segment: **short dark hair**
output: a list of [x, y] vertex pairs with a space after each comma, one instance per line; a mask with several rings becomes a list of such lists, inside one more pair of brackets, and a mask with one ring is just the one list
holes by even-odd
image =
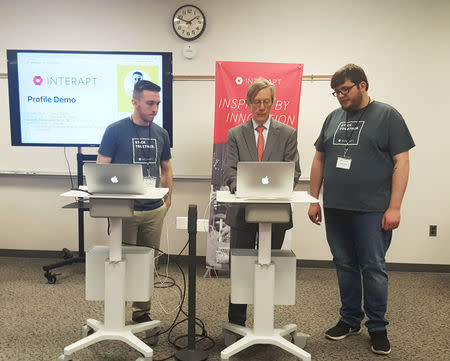
[[161, 91], [161, 87], [148, 80], [139, 80], [135, 85], [134, 87], [133, 96], [134, 99], [139, 99], [143, 91], [146, 90], [155, 92], [159, 92]]
[[366, 90], [370, 89], [369, 88], [369, 84], [365, 73], [363, 69], [357, 65], [353, 64], [347, 64], [335, 72], [331, 80], [331, 88], [334, 89], [338, 86], [344, 83], [347, 79], [351, 81], [356, 84], [360, 84], [363, 80], [367, 85]]

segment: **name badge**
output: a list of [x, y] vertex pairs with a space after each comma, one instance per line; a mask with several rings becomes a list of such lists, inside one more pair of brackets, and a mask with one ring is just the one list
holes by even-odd
[[145, 177], [144, 180], [144, 187], [147, 188], [155, 188], [156, 184], [156, 177]]
[[336, 166], [337, 168], [346, 169], [350, 169], [352, 160], [347, 158], [338, 157]]

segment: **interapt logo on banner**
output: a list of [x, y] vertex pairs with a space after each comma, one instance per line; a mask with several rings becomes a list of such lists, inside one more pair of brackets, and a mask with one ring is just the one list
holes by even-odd
[[273, 118], [298, 130], [298, 118], [302, 76], [303, 72], [303, 64], [259, 63], [235, 62], [216, 62], [216, 73], [215, 92], [216, 96], [215, 111], [214, 143], [221, 143], [226, 142], [228, 130], [233, 127], [251, 119], [251, 113], [246, 103], [246, 92], [248, 87], [256, 78], [263, 77], [272, 82], [276, 88], [275, 100], [271, 112]]

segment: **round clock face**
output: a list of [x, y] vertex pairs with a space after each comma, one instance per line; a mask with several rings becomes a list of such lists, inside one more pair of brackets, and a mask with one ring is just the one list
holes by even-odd
[[203, 13], [200, 9], [195, 6], [191, 5], [184, 5], [177, 9], [174, 14], [173, 19], [173, 27], [176, 34], [182, 39], [187, 41], [191, 41], [197, 39], [202, 34], [205, 29], [206, 25], [206, 19]]

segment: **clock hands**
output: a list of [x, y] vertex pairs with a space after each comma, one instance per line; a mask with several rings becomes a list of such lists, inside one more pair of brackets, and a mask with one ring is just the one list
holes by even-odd
[[181, 21], [185, 22], [186, 24], [191, 25], [194, 20], [199, 17], [198, 15], [196, 16], [190, 20], [186, 20], [181, 17], [182, 16], [177, 16], [176, 18]]
[[184, 20], [180, 15], [176, 17], [177, 19], [186, 23], [188, 23], [188, 21]]
[[198, 15], [196, 16], [189, 21], [187, 21], [187, 23], [192, 24], [192, 21], [199, 17]]

